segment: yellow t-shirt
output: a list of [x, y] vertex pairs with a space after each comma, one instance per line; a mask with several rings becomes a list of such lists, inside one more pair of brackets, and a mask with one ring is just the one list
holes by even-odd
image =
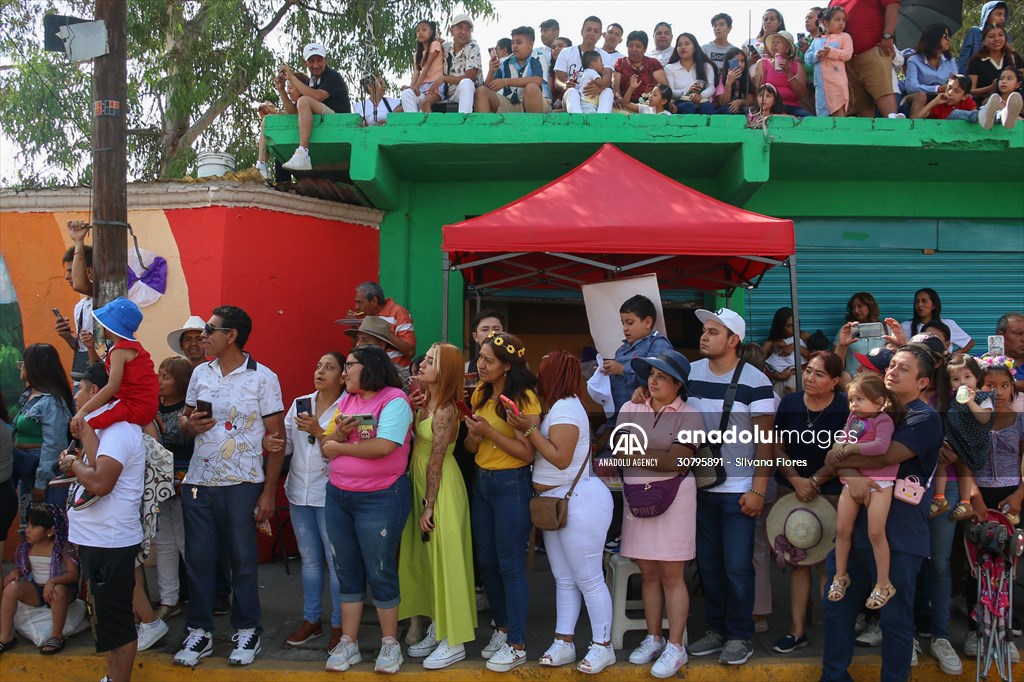
[[[490, 438], [485, 438], [480, 444], [474, 461], [481, 468], [491, 470], [503, 470], [512, 469], [528, 466], [529, 463], [513, 457], [500, 448]], [[500, 433], [511, 438], [515, 438], [515, 431], [506, 421], [497, 415], [496, 410], [498, 398], [494, 396], [475, 411], [476, 415], [484, 419]], [[527, 390], [525, 402], [521, 401], [517, 404], [522, 415], [541, 415], [541, 408], [538, 396], [531, 390]], [[478, 384], [470, 402], [475, 405], [478, 399], [478, 395], [483, 389], [483, 384]]]

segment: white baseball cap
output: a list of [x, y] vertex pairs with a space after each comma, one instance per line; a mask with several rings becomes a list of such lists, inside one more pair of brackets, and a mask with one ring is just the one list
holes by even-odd
[[739, 314], [732, 310], [725, 308], [721, 308], [714, 312], [702, 309], [698, 309], [695, 314], [701, 322], [706, 324], [709, 320], [717, 322], [725, 327], [739, 337], [740, 341], [744, 340], [745, 333], [745, 321]]
[[452, 20], [450, 24], [449, 29], [461, 23], [468, 23], [471, 29], [474, 28], [474, 22], [468, 14], [463, 13], [455, 16]]
[[322, 44], [314, 43], [310, 43], [305, 46], [303, 53], [303, 59], [307, 60], [316, 55], [326, 59], [327, 55], [326, 49]]

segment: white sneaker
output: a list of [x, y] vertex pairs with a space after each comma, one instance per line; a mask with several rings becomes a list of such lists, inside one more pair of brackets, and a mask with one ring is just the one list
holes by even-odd
[[863, 646], [867, 646], [871, 647], [880, 646], [882, 642], [882, 631], [878, 622], [868, 624], [860, 635], [856, 637], [856, 643]]
[[652, 676], [662, 679], [674, 676], [680, 669], [684, 665], [688, 662], [688, 657], [686, 652], [683, 648], [667, 642], [663, 651], [651, 669]]
[[409, 646], [408, 651], [408, 655], [413, 658], [421, 658], [428, 657], [434, 650], [438, 648], [438, 641], [436, 638], [436, 628], [435, 623], [431, 622], [424, 637], [417, 642]]
[[996, 95], [992, 95], [981, 108], [979, 112], [979, 124], [983, 129], [988, 130], [992, 128], [1001, 105], [1001, 99]]
[[489, 603], [486, 594], [482, 588], [477, 588], [475, 594], [476, 608], [478, 612], [489, 610]]
[[656, 638], [655, 636], [648, 634], [637, 648], [633, 650], [628, 659], [630, 663], [638, 665], [645, 665], [656, 659], [661, 653], [665, 647], [666, 643], [664, 639]]
[[486, 668], [495, 672], [507, 672], [525, 663], [527, 659], [525, 650], [520, 650], [514, 648], [506, 642], [504, 645], [487, 660]]
[[283, 164], [283, 168], [290, 171], [307, 171], [312, 170], [312, 167], [308, 151], [299, 147], [289, 160]]
[[182, 643], [181, 648], [174, 656], [172, 663], [176, 665], [194, 667], [202, 658], [210, 656], [213, 650], [212, 639], [212, 634], [201, 628], [188, 628], [186, 637]]
[[325, 667], [326, 671], [337, 672], [343, 672], [349, 669], [350, 665], [355, 665], [361, 663], [362, 659], [358, 644], [346, 635], [342, 637], [338, 644], [331, 651]]
[[461, 644], [454, 646], [449, 645], [447, 638], [444, 638], [436, 647], [432, 653], [423, 661], [423, 668], [430, 670], [436, 670], [445, 668], [466, 658], [465, 646]]
[[1020, 662], [1020, 655], [1019, 651], [1016, 646], [1013, 642], [1008, 642], [1007, 645], [1009, 648], [1011, 663], [1016, 664]]
[[592, 642], [585, 658], [577, 667], [577, 671], [587, 674], [596, 674], [601, 672], [606, 668], [616, 662], [616, 658], [614, 650], [611, 646], [600, 645]]
[[253, 628], [239, 629], [232, 637], [232, 641], [236, 643], [233, 652], [229, 655], [228, 662], [231, 665], [248, 665], [253, 663], [255, 658], [261, 651], [261, 644], [260, 637]]
[[539, 660], [539, 666], [557, 667], [575, 662], [576, 658], [575, 644], [556, 638]]
[[492, 633], [491, 637], [487, 645], [482, 650], [481, 654], [482, 658], [486, 660], [489, 659], [506, 644], [507, 638], [507, 633], [497, 629], [494, 629]]
[[978, 640], [977, 631], [969, 630], [966, 636], [964, 646], [964, 655], [971, 658], [976, 658], [978, 653]]
[[891, 119], [906, 119], [906, 115], [902, 113], [898, 112], [894, 113], [892, 113], [888, 114], [888, 118]]
[[911, 667], [916, 667], [918, 664], [918, 653], [922, 651], [919, 643], [915, 637], [913, 640], [913, 646], [911, 662]]
[[939, 666], [943, 673], [956, 676], [961, 674], [963, 670], [962, 662], [947, 638], [933, 638], [930, 645], [930, 652], [933, 657], [937, 659]]
[[404, 660], [401, 651], [401, 646], [396, 639], [389, 637], [382, 638], [382, 648], [376, 660], [374, 670], [379, 673], [393, 674], [398, 672]]
[[158, 619], [151, 623], [141, 623], [136, 626], [138, 643], [137, 648], [138, 651], [143, 651], [150, 648], [166, 635], [169, 629], [165, 621]]
[[1016, 124], [1019, 116], [1024, 105], [1024, 99], [1021, 94], [1015, 91], [1010, 93], [1007, 98], [1006, 105], [1003, 111], [1003, 118], [1002, 122], [1005, 129], [1012, 129]]

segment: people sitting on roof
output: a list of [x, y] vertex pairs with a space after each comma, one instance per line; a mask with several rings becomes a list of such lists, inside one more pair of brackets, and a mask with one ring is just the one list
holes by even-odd
[[449, 30], [453, 40], [444, 43], [442, 47], [442, 75], [436, 78], [422, 95], [411, 89], [404, 90], [402, 94], [403, 110], [430, 113], [433, 105], [443, 101], [458, 103], [459, 113], [466, 114], [472, 113], [476, 88], [483, 83], [481, 76], [482, 66], [480, 48], [476, 41], [472, 39], [473, 21], [467, 14], [455, 15]]
[[539, 60], [532, 56], [535, 34], [532, 27], [520, 26], [512, 31], [513, 52], [510, 57], [500, 63], [496, 55], [491, 58], [485, 84], [477, 88], [475, 99], [475, 111], [485, 113], [493, 112], [502, 113], [514, 112], [547, 113], [551, 111], [551, 104], [543, 67]]
[[[258, 159], [255, 166], [266, 179], [273, 179], [267, 170], [267, 156], [266, 141], [263, 133], [266, 116], [290, 113], [289, 109], [295, 109], [297, 101], [302, 95], [290, 85], [290, 81], [279, 72], [274, 81], [274, 85], [281, 99], [282, 108], [268, 101], [261, 102], [257, 107], [257, 111], [260, 117], [260, 133], [258, 141]], [[306, 74], [296, 73], [295, 75], [298, 80], [308, 85], [309, 78]]]
[[309, 72], [308, 82], [304, 82], [288, 64], [282, 64], [279, 69], [279, 78], [287, 81], [290, 87], [300, 95], [294, 104], [288, 99], [284, 100], [285, 113], [298, 114], [299, 145], [291, 158], [282, 165], [288, 171], [308, 171], [312, 169], [308, 148], [313, 122], [313, 114], [320, 115], [335, 113], [351, 113], [348, 88], [342, 76], [327, 65], [327, 50], [322, 44], [310, 43], [303, 49], [303, 56]]
[[580, 91], [575, 89], [583, 72], [582, 53], [596, 49], [596, 40], [601, 36], [602, 22], [597, 16], [589, 16], [584, 21], [581, 31], [582, 42], [577, 46], [563, 49], [559, 55], [555, 68], [556, 79], [560, 87], [566, 88], [563, 98], [565, 109], [568, 113], [582, 113], [581, 97], [598, 97], [597, 113], [611, 113], [614, 103], [614, 95], [611, 89], [612, 81], [611, 65], [605, 64], [600, 78], [591, 81]]
[[402, 112], [404, 108], [399, 99], [385, 96], [386, 87], [379, 75], [374, 74], [363, 77], [360, 82], [360, 87], [368, 97], [356, 105], [356, 112], [362, 119], [364, 126], [385, 125], [389, 113]]

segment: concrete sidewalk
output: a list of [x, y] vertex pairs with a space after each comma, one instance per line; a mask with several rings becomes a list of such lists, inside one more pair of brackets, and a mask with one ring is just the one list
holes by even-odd
[[[185, 619], [183, 615], [170, 619], [171, 632], [150, 650], [139, 654], [133, 679], [137, 682], [187, 680], [261, 682], [289, 677], [381, 680], [372, 667], [380, 636], [373, 607], [365, 608], [360, 639], [364, 662], [337, 676], [324, 672], [326, 636], [300, 647], [288, 647], [283, 642], [301, 620], [301, 585], [298, 560], [290, 560], [290, 576], [282, 560], [260, 566], [264, 632], [262, 638], [263, 652], [252, 667], [228, 667], [226, 659], [232, 648], [229, 616], [218, 617], [214, 654], [192, 669], [170, 665], [172, 656], [177, 651]], [[485, 679], [540, 680], [585, 679], [572, 665], [554, 669], [539, 667], [535, 662], [551, 642], [554, 624], [554, 583], [544, 555], [538, 552], [534, 570], [529, 573], [530, 601], [527, 625], [528, 664], [507, 674], [488, 672], [478, 654], [489, 637], [489, 612], [481, 612], [477, 640], [467, 645], [468, 660], [442, 671], [424, 671], [419, 660], [407, 657], [398, 678], [456, 682]], [[815, 602], [808, 634], [809, 646], [787, 656], [770, 651], [773, 643], [788, 632], [788, 576], [772, 567], [776, 612], [769, 618], [770, 632], [754, 636], [755, 655], [746, 665], [726, 668], [714, 656], [709, 660], [692, 659], [679, 675], [687, 680], [743, 682], [750, 680], [781, 682], [819, 679], [821, 670], [821, 605]], [[17, 649], [0, 657], [0, 677], [4, 682], [60, 680], [94, 682], [104, 675], [104, 659], [96, 654], [88, 631], [70, 639], [63, 653], [45, 658], [23, 641]], [[650, 680], [649, 666], [634, 666], [627, 662], [628, 653], [643, 639], [643, 631], [628, 632], [618, 662], [598, 677], [608, 680]], [[963, 674], [956, 678], [943, 675], [930, 654], [922, 653], [911, 680], [974, 680], [974, 661], [965, 661]], [[856, 680], [878, 680], [880, 668], [879, 649], [859, 648], [850, 672]], [[689, 629], [691, 639], [699, 638], [704, 632], [702, 597], [691, 602]], [[584, 610], [575, 636], [580, 659], [584, 656], [591, 630]], [[956, 613], [951, 624], [951, 640], [960, 649], [966, 629], [966, 619]], [[155, 573], [149, 568], [148, 577], [151, 588], [155, 588]], [[1024, 668], [1018, 664], [1013, 672], [1020, 680]], [[919, 639], [926, 652], [929, 639]]]

